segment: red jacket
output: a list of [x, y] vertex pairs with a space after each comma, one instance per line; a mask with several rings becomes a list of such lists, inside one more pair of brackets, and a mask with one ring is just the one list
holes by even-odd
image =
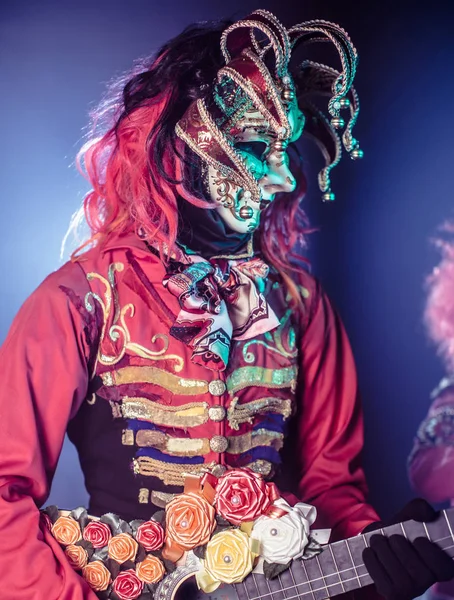
[[[95, 595], [68, 564], [58, 544], [39, 523], [39, 508], [46, 500], [68, 425], [80, 452], [90, 494], [100, 498], [89, 507], [95, 511], [116, 510], [127, 516], [141, 511], [154, 512], [153, 491], [178, 492], [182, 473], [216, 469], [218, 465], [249, 465], [271, 477], [275, 469], [282, 471], [288, 497], [292, 494], [318, 508], [318, 526], [333, 528], [336, 539], [357, 534], [378, 516], [365, 499], [367, 491], [360, 459], [363, 442], [362, 416], [352, 352], [340, 321], [316, 280], [304, 273], [301, 287], [305, 305], [304, 318], [297, 323], [286, 302], [286, 294], [277, 281], [264, 292], [282, 325], [253, 339], [232, 342], [226, 370], [214, 370], [192, 361], [189, 346], [169, 333], [180, 306], [177, 299], [162, 283], [166, 273], [162, 261], [134, 236], [115, 241], [101, 251], [94, 249], [50, 275], [23, 305], [0, 352], [0, 584], [13, 600], [95, 600]], [[279, 450], [283, 444], [284, 465], [279, 466]]]

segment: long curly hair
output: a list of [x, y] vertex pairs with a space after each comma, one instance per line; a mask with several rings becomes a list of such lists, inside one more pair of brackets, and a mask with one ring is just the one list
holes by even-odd
[[[224, 61], [219, 47], [221, 35], [230, 21], [193, 24], [161, 47], [155, 56], [138, 62], [130, 73], [122, 77], [110, 86], [104, 99], [92, 113], [89, 139], [78, 154], [78, 166], [93, 187], [86, 196], [80, 212], [73, 221], [73, 230], [82, 216], [88, 225], [91, 235], [73, 254], [74, 259], [90, 245], [102, 246], [113, 236], [140, 229], [151, 239], [172, 250], [178, 235], [178, 218], [177, 201], [178, 195], [194, 205], [213, 209], [213, 203], [188, 185], [187, 169], [193, 167], [194, 155], [175, 134], [175, 126], [191, 102], [207, 93]], [[299, 161], [292, 157], [293, 167], [299, 183], [295, 193], [278, 196], [262, 215], [262, 220], [258, 233], [260, 247], [265, 259], [279, 271], [299, 307], [300, 297], [295, 281], [295, 273], [302, 270], [301, 247], [305, 245], [304, 234], [309, 231], [306, 217], [300, 206], [300, 202], [306, 191], [306, 181]]]
[[454, 373], [454, 242], [452, 238], [454, 231], [454, 222], [446, 222], [441, 229], [449, 235], [449, 239], [437, 238], [434, 243], [440, 250], [442, 257], [440, 262], [433, 270], [427, 281], [427, 287], [428, 293], [424, 316], [425, 323], [430, 337], [437, 345], [439, 354], [443, 359], [447, 369], [450, 373]]

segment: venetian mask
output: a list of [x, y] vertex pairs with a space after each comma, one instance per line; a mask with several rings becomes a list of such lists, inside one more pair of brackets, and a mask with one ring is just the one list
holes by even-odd
[[274, 199], [277, 193], [289, 193], [295, 190], [296, 182], [289, 165], [288, 144], [297, 140], [302, 134], [304, 123], [304, 116], [295, 103], [289, 112], [289, 123], [292, 132], [287, 141], [280, 141], [269, 124], [260, 112], [253, 110], [247, 111], [244, 115], [229, 132], [228, 136], [235, 150], [240, 155], [249, 171], [256, 181], [260, 189], [260, 202], [254, 202], [250, 191], [241, 187], [229, 177], [213, 166], [208, 166], [206, 184], [209, 195], [215, 204], [217, 211], [229, 228], [240, 233], [252, 232], [259, 226], [261, 214]]
[[[314, 139], [322, 151], [327, 165], [319, 172], [319, 186], [325, 201], [335, 200], [331, 189], [330, 172], [339, 162], [343, 146], [353, 159], [362, 158], [362, 151], [351, 134], [360, 108], [352, 83], [356, 72], [357, 54], [346, 32], [336, 25], [326, 21], [310, 21], [287, 29], [267, 10], [256, 10], [247, 18], [230, 25], [221, 36], [221, 48], [225, 61], [207, 94], [191, 103], [175, 129], [177, 135], [201, 158], [204, 165], [207, 190], [224, 222], [233, 230], [242, 233], [253, 231], [259, 225], [261, 212], [271, 203], [277, 193], [294, 191], [296, 182], [289, 168], [288, 145], [298, 139], [303, 132]], [[304, 45], [326, 39], [331, 41], [338, 50], [342, 65], [341, 72], [322, 64], [305, 60], [291, 75], [289, 69], [291, 54], [297, 45]], [[328, 116], [314, 102], [314, 97], [328, 97]], [[339, 115], [342, 110], [350, 112], [348, 123]]]

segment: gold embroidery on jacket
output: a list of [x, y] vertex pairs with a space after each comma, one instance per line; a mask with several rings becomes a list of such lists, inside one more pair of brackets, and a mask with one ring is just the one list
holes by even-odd
[[163, 492], [156, 491], [152, 490], [150, 496], [150, 502], [156, 506], [163, 508], [177, 495], [174, 494]]
[[262, 398], [243, 404], [239, 404], [239, 397], [234, 397], [227, 411], [227, 417], [229, 424], [234, 430], [238, 430], [241, 423], [248, 422], [252, 424], [256, 415], [271, 412], [281, 414], [287, 420], [292, 414], [292, 399], [283, 399], [275, 397], [268, 397]]
[[163, 405], [145, 398], [135, 397], [123, 397], [121, 404], [115, 403], [119, 410], [113, 417], [122, 417], [128, 419], [137, 419], [147, 421], [157, 425], [169, 427], [189, 428], [204, 424], [208, 421], [208, 403], [189, 403], [178, 406], [174, 406]]
[[[124, 270], [124, 263], [119, 262], [109, 265], [107, 279], [98, 273], [91, 272], [86, 275], [88, 281], [98, 280], [104, 287], [103, 297], [92, 291], [88, 292], [85, 297], [85, 308], [90, 312], [95, 311], [95, 301], [100, 305], [103, 315], [103, 323], [97, 359], [102, 365], [114, 365], [122, 359], [126, 352], [151, 360], [169, 360], [176, 361], [174, 368], [177, 373], [183, 369], [184, 361], [182, 357], [172, 354], [166, 354], [169, 346], [168, 336], [163, 334], [156, 334], [151, 339], [151, 344], [159, 344], [163, 346], [158, 350], [153, 350], [135, 342], [131, 341], [129, 329], [125, 317], [133, 318], [135, 311], [134, 304], [129, 303], [122, 307], [120, 306], [115, 278], [115, 271], [120, 272]], [[106, 340], [110, 341], [111, 345], [116, 347], [116, 354], [108, 355], [103, 353], [102, 348]]]
[[140, 488], [139, 493], [138, 500], [140, 504], [147, 504], [149, 500], [150, 492], [147, 488]]
[[274, 467], [272, 463], [263, 459], [259, 459], [244, 466], [249, 468], [255, 472], [263, 475], [264, 477], [269, 478], [273, 476], [274, 472]]
[[211, 470], [217, 463], [213, 462], [194, 465], [190, 464], [178, 464], [162, 461], [148, 457], [141, 456], [133, 459], [133, 470], [136, 475], [150, 476], [159, 478], [166, 485], [174, 485], [183, 486], [186, 475], [190, 474], [199, 476], [206, 472]]
[[[147, 430], [138, 430], [135, 436], [135, 442], [138, 447], [153, 447], [167, 454], [175, 456], [200, 456], [210, 453], [209, 439], [205, 438], [181, 438], [170, 436], [161, 431]], [[134, 439], [134, 432], [129, 429], [133, 439]]]
[[104, 385], [111, 387], [124, 384], [143, 383], [150, 383], [161, 387], [174, 394], [187, 395], [196, 395], [208, 393], [208, 381], [183, 378], [162, 369], [150, 366], [127, 366], [114, 371], [106, 372], [100, 375]]
[[129, 429], [125, 429], [122, 433], [122, 444], [125, 445], [134, 445], [134, 434], [133, 430]]
[[158, 507], [163, 508], [175, 497], [175, 494], [160, 492], [146, 488], [140, 488], [138, 498], [139, 503], [144, 504], [151, 503]]
[[229, 376], [226, 382], [228, 391], [233, 394], [242, 389], [252, 386], [274, 388], [285, 388], [289, 387], [294, 391], [296, 384], [296, 380], [297, 370], [295, 366], [278, 369], [274, 369], [262, 367], [240, 367]]
[[[152, 447], [172, 456], [186, 456], [191, 457], [205, 455], [211, 453], [210, 444], [210, 438], [181, 438], [169, 436], [163, 432], [151, 430], [138, 430], [135, 435], [135, 444], [139, 447]], [[277, 450], [281, 450], [283, 443], [283, 433], [271, 431], [262, 428], [260, 429], [237, 436], [231, 436], [227, 438], [229, 443], [228, 447], [226, 451], [231, 454], [240, 454], [259, 446], [271, 446]], [[134, 432], [131, 430], [124, 430], [123, 435], [123, 443], [134, 444]]]
[[229, 445], [226, 452], [230, 454], [239, 454], [260, 446], [270, 446], [277, 450], [281, 449], [283, 445], [283, 441], [284, 437], [283, 433], [267, 430], [263, 428], [237, 436], [232, 436], [228, 437]]
[[296, 358], [297, 355], [295, 331], [292, 325], [288, 325], [289, 320], [292, 313], [292, 310], [287, 310], [282, 319], [279, 326], [274, 330], [263, 334], [266, 341], [260, 340], [252, 340], [244, 344], [242, 351], [245, 362], [250, 363], [255, 363], [256, 357], [254, 353], [249, 351], [249, 348], [254, 345], [259, 345], [264, 347], [268, 350], [286, 358]]

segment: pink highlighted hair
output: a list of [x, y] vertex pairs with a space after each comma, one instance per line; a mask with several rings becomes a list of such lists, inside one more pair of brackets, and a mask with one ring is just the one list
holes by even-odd
[[[447, 368], [450, 373], [454, 373], [454, 242], [437, 239], [435, 243], [440, 249], [442, 256], [440, 263], [435, 267], [428, 279], [428, 294], [425, 312], [425, 322], [430, 336], [438, 346], [438, 350], [445, 362]], [[448, 222], [441, 228], [452, 235], [454, 231], [454, 222]]]
[[[136, 66], [132, 73], [116, 82], [100, 105], [92, 114], [92, 135], [78, 155], [78, 166], [92, 185], [92, 190], [85, 197], [81, 211], [73, 222], [73, 231], [83, 216], [90, 230], [90, 238], [73, 253], [73, 260], [86, 248], [95, 244], [102, 248], [112, 237], [140, 230], [149, 238], [172, 250], [176, 241], [178, 223], [177, 196], [208, 210], [214, 206], [199, 194], [185, 186], [185, 170], [191, 167], [191, 154], [174, 132], [176, 122], [181, 118], [190, 102], [206, 93], [223, 61], [220, 51], [220, 35], [229, 23], [223, 22], [213, 25], [204, 24], [192, 26], [163, 46], [154, 59], [146, 60]], [[276, 199], [263, 214], [259, 232], [260, 246], [266, 260], [280, 272], [299, 308], [301, 308], [301, 296], [295, 283], [295, 274], [302, 270], [304, 261], [293, 249], [304, 246], [304, 234], [308, 232], [306, 218], [299, 205], [307, 188], [303, 174], [299, 172], [299, 187], [293, 194]]]

